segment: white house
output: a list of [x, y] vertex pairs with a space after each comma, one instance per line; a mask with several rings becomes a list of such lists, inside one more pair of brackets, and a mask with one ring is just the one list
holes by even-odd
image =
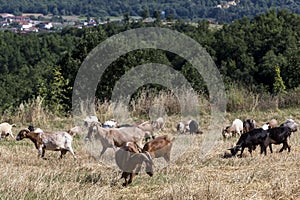
[[52, 28], [53, 28], [53, 24], [50, 22], [44, 22], [40, 23], [40, 28], [44, 29], [48, 29], [48, 30]]

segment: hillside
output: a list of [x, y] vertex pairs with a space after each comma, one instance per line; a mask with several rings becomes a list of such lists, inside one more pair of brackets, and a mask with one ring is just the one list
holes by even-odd
[[189, 1], [171, 0], [156, 1], [150, 0], [126, 0], [122, 1], [94, 0], [69, 0], [63, 1], [53, 0], [49, 1], [43, 0], [32, 1], [2, 0], [0, 6], [0, 13], [12, 13], [16, 14], [27, 13], [38, 13], [58, 15], [75, 15], [90, 16], [104, 18], [111, 16], [123, 16], [124, 13], [129, 13], [133, 16], [153, 16], [156, 10], [157, 11], [161, 12], [161, 18], [179, 18], [197, 21], [202, 18], [212, 18], [219, 22], [230, 22], [234, 20], [245, 16], [252, 17], [258, 14], [267, 12], [270, 8], [281, 9], [285, 9], [295, 13], [300, 13], [300, 2], [291, 0], [236, 0], [232, 1], [210, 0], [193, 0]]
[[[0, 112], [13, 113], [27, 102], [38, 97], [42, 98], [43, 106], [47, 106], [52, 111], [62, 114], [69, 113], [72, 103], [72, 93], [77, 72], [84, 60], [93, 48], [112, 36], [123, 31], [141, 27], [154, 26], [174, 30], [185, 34], [195, 40], [207, 50], [221, 73], [227, 90], [228, 103], [227, 107], [228, 111], [262, 109], [270, 108], [269, 101], [276, 102], [279, 108], [296, 107], [300, 105], [298, 97], [299, 93], [300, 45], [299, 41], [300, 35], [300, 15], [284, 11], [278, 12], [273, 10], [266, 14], [259, 15], [252, 19], [244, 18], [236, 21], [219, 29], [211, 29], [208, 22], [204, 20], [195, 25], [191, 25], [180, 20], [168, 25], [159, 22], [147, 23], [141, 22], [123, 23], [110, 23], [81, 29], [73, 27], [67, 27], [59, 31], [48, 33], [38, 33], [20, 34], [9, 31], [0, 31], [0, 73]], [[135, 66], [151, 63], [158, 63], [170, 66], [182, 74], [197, 92], [207, 94], [206, 86], [198, 72], [194, 70], [192, 65], [173, 53], [162, 51], [158, 49], [140, 49], [122, 56], [110, 65], [97, 87], [96, 97], [102, 101], [110, 100], [114, 86], [125, 73]], [[265, 107], [257, 107], [257, 102], [264, 102]], [[151, 85], [152, 89], [162, 90], [162, 87]], [[279, 95], [278, 101], [272, 98]], [[167, 111], [173, 113], [172, 109]], [[88, 81], [90, 76], [86, 76]]]

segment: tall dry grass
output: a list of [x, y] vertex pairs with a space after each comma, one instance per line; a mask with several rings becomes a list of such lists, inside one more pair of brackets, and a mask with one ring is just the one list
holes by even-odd
[[243, 85], [235, 84], [230, 84], [226, 92], [227, 102], [227, 111], [232, 112], [242, 112], [244, 111], [249, 112], [259, 110], [257, 111], [267, 110], [278, 109], [298, 107], [300, 106], [300, 102], [299, 98], [300, 94], [300, 88], [293, 89], [289, 90], [284, 93], [279, 94], [275, 96], [267, 92], [258, 92], [250, 88]]
[[[175, 93], [172, 91], [162, 92], [142, 91], [138, 97], [130, 101], [128, 106], [123, 103], [107, 101], [101, 102], [96, 100], [93, 107], [91, 101], [82, 101], [80, 108], [81, 115], [77, 117], [81, 120], [89, 115], [96, 115], [101, 122], [115, 117], [120, 123], [132, 123], [133, 120], [154, 120], [159, 117], [163, 116], [165, 117], [174, 115], [178, 115], [186, 119], [195, 118], [198, 120], [203, 116], [209, 115], [211, 111], [209, 99], [206, 94], [198, 93], [192, 90], [183, 89], [179, 89]], [[226, 90], [227, 112], [232, 113], [237, 113], [263, 111], [281, 109], [295, 108], [300, 105], [300, 101], [298, 97], [300, 96], [300, 87], [279, 95], [274, 96], [266, 92], [262, 92], [258, 93], [251, 89], [239, 84], [230, 84]], [[68, 113], [62, 113], [59, 117], [44, 104], [43, 98], [39, 97], [29, 100], [20, 104], [17, 108], [13, 108], [6, 111], [2, 114], [0, 120], [22, 125], [27, 124], [33, 124], [37, 126], [47, 126], [53, 122], [60, 121], [74, 124], [74, 120], [71, 119], [72, 111]], [[130, 121], [129, 118], [133, 119]]]

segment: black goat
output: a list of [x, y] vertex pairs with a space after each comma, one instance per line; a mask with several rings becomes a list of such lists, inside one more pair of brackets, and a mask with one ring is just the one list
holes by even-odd
[[247, 146], [249, 152], [251, 155], [252, 157], [252, 150], [255, 150], [256, 146], [259, 145], [261, 146], [261, 154], [264, 153], [265, 153], [266, 156], [266, 152], [265, 141], [269, 133], [261, 128], [255, 128], [257, 129], [252, 129], [252, 130], [241, 135], [235, 147], [228, 149], [230, 150], [232, 155], [235, 156], [239, 150], [240, 152], [241, 150], [240, 156], [242, 156], [244, 150]]
[[190, 133], [191, 134], [195, 133], [198, 134], [202, 134], [203, 132], [199, 130], [199, 126], [197, 122], [194, 120], [190, 120], [188, 125]]
[[264, 147], [265, 149], [268, 145], [272, 154], [272, 144], [283, 144], [283, 146], [280, 150], [279, 152], [281, 152], [286, 149], [288, 149], [288, 152], [290, 152], [290, 145], [288, 145], [287, 140], [287, 139], [291, 134], [291, 128], [287, 126], [279, 126], [281, 127], [277, 127], [267, 130], [268, 134], [268, 136], [265, 141], [264, 143]]

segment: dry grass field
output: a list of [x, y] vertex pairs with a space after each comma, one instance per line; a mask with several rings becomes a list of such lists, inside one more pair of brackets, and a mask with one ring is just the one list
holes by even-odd
[[[221, 137], [221, 130], [214, 130], [219, 137], [208, 155], [203, 158], [200, 154], [201, 146], [206, 134], [207, 126], [205, 116], [200, 122], [204, 135], [189, 135], [179, 136], [175, 132], [176, 117], [169, 117], [164, 131], [159, 134], [171, 134], [176, 138], [171, 157], [172, 161], [170, 166], [166, 166], [163, 160], [155, 160], [155, 169], [154, 176], [150, 178], [147, 174], [142, 173], [135, 177], [133, 183], [126, 188], [122, 187], [123, 180], [119, 180], [121, 175], [120, 171], [115, 165], [113, 161], [114, 154], [112, 150], [106, 152], [103, 158], [98, 160], [99, 146], [85, 143], [82, 138], [75, 136], [73, 146], [78, 159], [76, 162], [68, 152], [63, 159], [59, 160], [59, 152], [46, 151], [47, 160], [38, 159], [36, 150], [32, 142], [28, 140], [17, 141], [10, 139], [0, 141], [0, 169], [1, 173], [0, 190], [0, 199], [81, 199], [176, 199], [277, 199], [300, 199], [300, 137], [298, 132], [292, 134], [289, 143], [292, 149], [290, 153], [286, 152], [279, 153], [280, 145], [274, 145], [274, 154], [260, 155], [257, 149], [251, 158], [247, 150], [242, 158], [235, 157], [223, 158], [224, 153], [238, 140], [234, 138], [224, 141]], [[229, 125], [234, 118], [254, 118], [260, 125], [272, 118], [276, 118], [280, 123], [289, 117], [300, 122], [299, 109], [244, 113], [226, 113], [226, 123], [220, 126]], [[22, 127], [18, 126], [13, 129], [15, 135]], [[56, 122], [52, 127], [58, 127]], [[59, 127], [68, 126], [60, 124]]]

